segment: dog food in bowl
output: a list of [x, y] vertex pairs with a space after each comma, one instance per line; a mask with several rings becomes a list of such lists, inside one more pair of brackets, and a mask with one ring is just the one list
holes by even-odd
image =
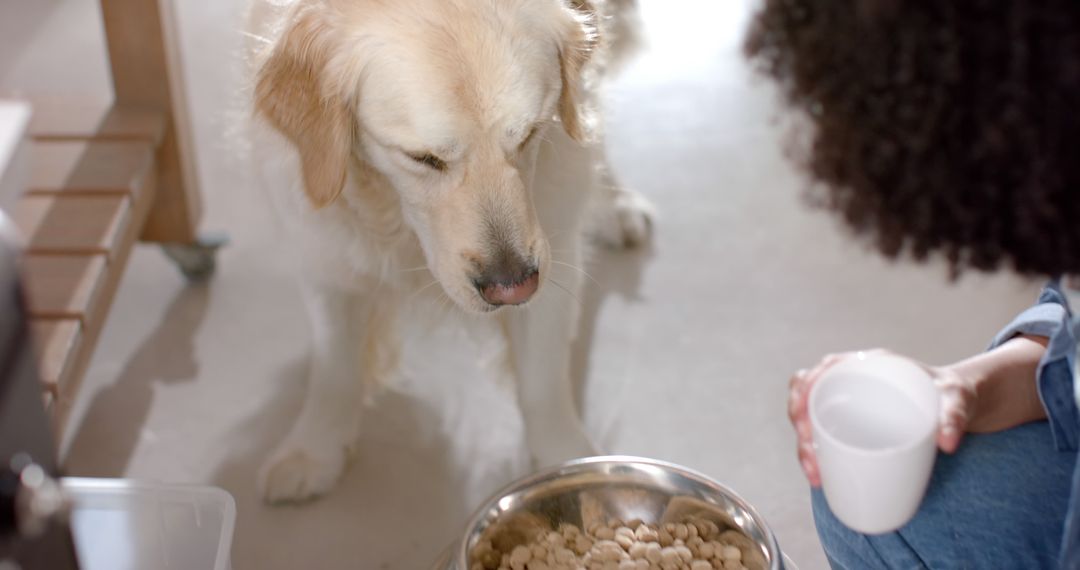
[[743, 563], [755, 557], [753, 546], [745, 536], [734, 530], [722, 531], [716, 523], [702, 519], [690, 519], [680, 523], [646, 524], [640, 520], [625, 522], [613, 518], [605, 524], [594, 524], [584, 531], [575, 525], [563, 523], [556, 531], [538, 532], [527, 544], [519, 544], [509, 552], [502, 552], [489, 541], [483, 541], [473, 549], [471, 570], [747, 570]]
[[794, 570], [785, 560], [772, 532], [755, 509], [726, 487], [684, 467], [651, 459], [616, 456], [577, 459], [520, 479], [485, 500], [467, 524], [465, 533], [434, 566], [438, 570], [701, 570], [713, 569]]

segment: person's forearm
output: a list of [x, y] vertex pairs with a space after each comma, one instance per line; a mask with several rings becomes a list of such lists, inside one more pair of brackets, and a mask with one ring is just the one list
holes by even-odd
[[1047, 418], [1039, 397], [1036, 376], [1037, 367], [1046, 349], [1047, 337], [1020, 335], [992, 350], [948, 366], [973, 386], [976, 394], [975, 417], [968, 419], [967, 432], [992, 432], [1007, 429], [1028, 422]]

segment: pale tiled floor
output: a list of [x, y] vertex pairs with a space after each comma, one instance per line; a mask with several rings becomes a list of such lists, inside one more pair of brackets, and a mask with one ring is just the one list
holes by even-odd
[[[650, 46], [612, 90], [609, 147], [624, 182], [648, 194], [660, 207], [659, 231], [650, 252], [599, 254], [593, 264], [577, 358], [588, 430], [610, 451], [663, 458], [699, 469], [731, 486], [760, 508], [789, 554], [805, 570], [825, 567], [808, 509], [807, 488], [796, 464], [784, 404], [788, 374], [828, 351], [883, 345], [939, 363], [980, 349], [996, 328], [1034, 297], [1034, 286], [1008, 277], [970, 277], [950, 287], [942, 267], [891, 266], [847, 239], [832, 219], [802, 205], [800, 179], [782, 159], [773, 92], [751, 79], [737, 49], [751, 3], [746, 0], [643, 0]], [[238, 87], [233, 61], [241, 0], [178, 3], [202, 180], [208, 206], [205, 228], [228, 231], [234, 242], [220, 254], [220, 271], [207, 287], [188, 287], [153, 248], [140, 248], [133, 259], [88, 377], [67, 446], [70, 473], [216, 484], [231, 490], [240, 505], [233, 560], [237, 570], [310, 568], [424, 569], [457, 532], [471, 508], [494, 487], [521, 473], [521, 428], [505, 378], [491, 362], [492, 339], [461, 332], [452, 319], [408, 350], [427, 354], [407, 367], [406, 378], [368, 409], [358, 458], [334, 495], [306, 507], [274, 508], [261, 505], [252, 487], [259, 459], [286, 430], [302, 395], [307, 332], [288, 266], [280, 256], [264, 210], [248, 191], [228, 138], [228, 103]], [[108, 85], [94, 0], [15, 0], [0, 7], [0, 88], [34, 92], [107, 94]], [[438, 351], [450, 341], [460, 349]]]

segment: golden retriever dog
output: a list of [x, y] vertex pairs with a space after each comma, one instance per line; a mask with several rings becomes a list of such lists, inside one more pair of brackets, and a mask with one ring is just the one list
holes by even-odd
[[648, 236], [649, 207], [637, 194], [603, 187], [604, 167], [593, 115], [596, 65], [601, 59], [597, 22], [604, 22], [601, 2], [550, 0], [255, 0], [250, 14], [253, 126], [250, 143], [269, 196], [299, 252], [301, 286], [312, 330], [312, 351], [306, 398], [296, 423], [260, 471], [260, 490], [267, 501], [299, 501], [328, 492], [341, 476], [356, 438], [367, 382], [384, 366], [393, 366], [396, 338], [390, 323], [396, 308], [425, 292], [440, 291], [462, 311], [502, 320], [532, 458], [538, 466], [596, 453], [576, 413], [570, 378], [570, 344], [576, 333], [586, 220], [609, 224], [596, 233], [615, 243], [639, 243]]

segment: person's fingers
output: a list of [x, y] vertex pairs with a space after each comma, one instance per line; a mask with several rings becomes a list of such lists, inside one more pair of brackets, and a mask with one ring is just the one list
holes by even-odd
[[798, 437], [800, 441], [812, 442], [812, 425], [808, 417], [804, 416], [793, 423]]
[[794, 424], [800, 416], [806, 415], [810, 390], [822, 373], [834, 365], [846, 355], [842, 354], [829, 354], [824, 357], [811, 369], [801, 369], [792, 376], [789, 382], [789, 404], [788, 415]]
[[954, 453], [959, 446], [963, 433], [954, 426], [950, 424], [944, 424], [938, 432], [936, 438], [937, 446], [944, 452], [950, 454]]
[[941, 414], [937, 439], [937, 443], [941, 450], [947, 453], [952, 453], [956, 451], [965, 432], [969, 416], [969, 405], [962, 396], [952, 391], [943, 392]]
[[[798, 439], [798, 456], [801, 467], [811, 485], [817, 487], [821, 485], [820, 473], [813, 442], [812, 427], [808, 412], [809, 394], [815, 383], [830, 369], [845, 359], [859, 356], [859, 352], [826, 354], [815, 366], [808, 370], [804, 369], [799, 370], [790, 378], [789, 387], [788, 416], [796, 431]], [[862, 355], [881, 352], [880, 348], [861, 352]]]
[[833, 366], [841, 360], [854, 353], [831, 353], [824, 356], [807, 374], [808, 383], [812, 383], [818, 379], [825, 371]]
[[798, 456], [801, 467], [808, 481], [812, 486], [817, 487], [821, 486], [820, 475], [813, 443], [811, 423], [809, 419], [808, 410], [809, 393], [817, 379], [826, 371], [849, 354], [829, 354], [824, 357], [811, 369], [801, 369], [792, 376], [789, 383], [789, 393], [788, 412], [789, 418], [796, 431], [798, 439]]
[[807, 378], [805, 369], [800, 369], [791, 377], [789, 385], [788, 415], [792, 424], [795, 424], [800, 416], [804, 415], [806, 409], [807, 391]]
[[809, 483], [814, 487], [819, 487], [821, 484], [820, 474], [814, 451], [812, 442], [800, 442], [798, 449], [798, 456], [801, 467]]

